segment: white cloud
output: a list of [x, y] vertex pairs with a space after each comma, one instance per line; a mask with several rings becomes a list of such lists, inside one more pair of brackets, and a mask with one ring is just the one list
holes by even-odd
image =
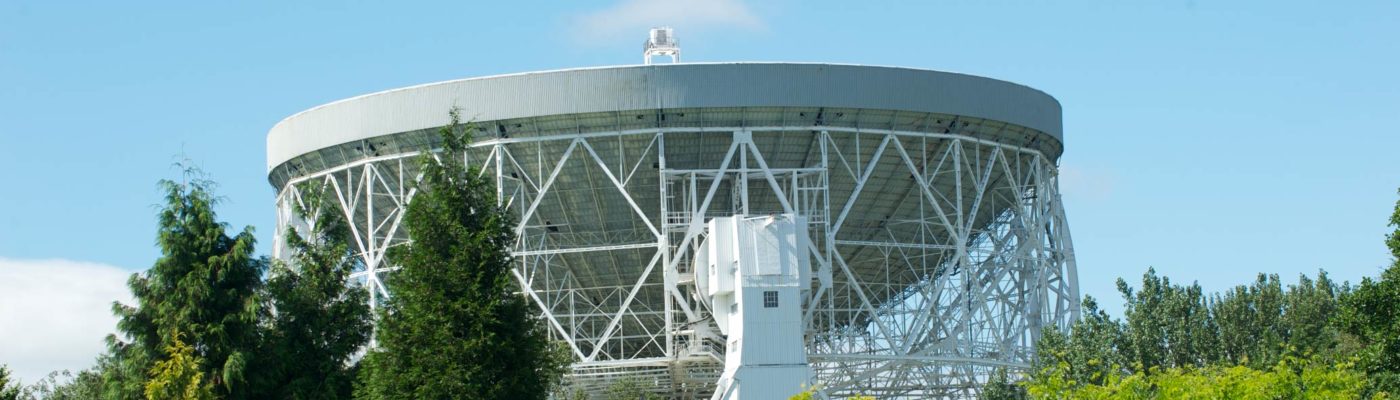
[[0, 363], [6, 364], [25, 384], [33, 383], [51, 371], [65, 369], [76, 371], [93, 365], [96, 356], [105, 349], [104, 337], [114, 331], [117, 319], [111, 313], [112, 301], [132, 302], [125, 283], [132, 271], [109, 265], [56, 259], [46, 260], [20, 260], [0, 258]]
[[574, 20], [576, 39], [588, 43], [625, 39], [631, 37], [642, 39], [649, 28], [659, 26], [671, 26], [678, 30], [677, 35], [683, 40], [686, 31], [720, 28], [736, 28], [752, 30], [762, 29], [765, 25], [742, 0], [623, 0], [609, 8], [579, 16]]

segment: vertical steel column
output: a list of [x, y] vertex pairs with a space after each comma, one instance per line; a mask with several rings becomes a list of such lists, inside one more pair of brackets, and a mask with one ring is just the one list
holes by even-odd
[[675, 348], [675, 333], [680, 327], [675, 323], [673, 314], [674, 302], [672, 294], [680, 291], [677, 285], [678, 275], [677, 268], [670, 260], [668, 237], [666, 222], [669, 217], [669, 201], [667, 189], [667, 172], [665, 138], [665, 132], [656, 132], [656, 145], [658, 172], [658, 183], [660, 227], [656, 238], [657, 244], [657, 251], [661, 256], [661, 261], [665, 278], [663, 290], [664, 304], [664, 312], [666, 343], [666, 356], [674, 360], [677, 355]]

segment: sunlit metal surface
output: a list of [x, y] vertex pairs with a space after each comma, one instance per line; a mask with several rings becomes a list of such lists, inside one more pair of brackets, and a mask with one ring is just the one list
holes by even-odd
[[577, 359], [571, 379], [576, 386], [598, 391], [617, 379], [636, 378], [676, 398], [708, 398], [723, 367], [724, 343], [697, 288], [691, 263], [708, 219], [719, 216], [794, 213], [808, 220], [814, 278], [803, 299], [803, 341], [820, 385], [831, 395], [865, 394], [885, 398], [972, 397], [993, 368], [1027, 368], [1041, 327], [1065, 325], [1077, 317], [1079, 296], [1072, 247], [1058, 188], [1057, 160], [1063, 151], [1059, 104], [1043, 92], [1003, 81], [934, 71], [841, 64], [671, 64], [551, 71], [452, 81], [381, 92], [320, 106], [285, 119], [268, 134], [269, 179], [278, 192], [279, 227], [305, 225], [290, 212], [305, 185], [326, 185], [336, 208], [352, 221], [363, 268], [356, 276], [372, 290], [374, 303], [389, 295], [382, 282], [393, 277], [386, 250], [406, 242], [401, 215], [413, 196], [419, 154], [435, 154], [436, 128], [447, 122], [447, 111], [456, 106], [481, 129], [465, 160], [496, 180], [498, 201], [517, 215], [514, 277], [541, 313], [553, 337], [568, 344]]

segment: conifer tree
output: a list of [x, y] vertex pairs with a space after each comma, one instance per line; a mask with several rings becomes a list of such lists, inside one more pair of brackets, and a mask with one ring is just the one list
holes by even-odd
[[0, 365], [0, 400], [17, 400], [22, 392], [18, 382], [14, 382], [7, 367], [3, 365]]
[[391, 294], [378, 314], [377, 347], [365, 357], [356, 396], [363, 399], [544, 399], [561, 375], [563, 365], [557, 360], [541, 324], [510, 279], [511, 257], [507, 249], [514, 239], [512, 218], [496, 204], [494, 184], [460, 160], [473, 130], [460, 124], [456, 110], [451, 113], [452, 123], [440, 130], [444, 151], [437, 155], [425, 155], [420, 158], [421, 178], [403, 222], [411, 243], [390, 257], [400, 268], [387, 283]]
[[197, 171], [187, 168], [185, 182], [161, 181], [166, 203], [159, 212], [158, 244], [162, 255], [148, 271], [132, 275], [128, 282], [136, 302], [132, 306], [115, 302], [113, 309], [119, 320], [117, 329], [124, 336], [108, 336], [109, 351], [115, 365], [104, 371], [104, 397], [111, 399], [138, 399], [143, 397], [149, 370], [170, 357], [164, 350], [173, 344], [170, 340], [178, 331], [201, 363], [200, 371], [213, 386], [214, 395], [223, 398], [246, 398], [245, 377], [250, 354], [257, 344], [257, 324], [261, 311], [256, 296], [266, 261], [253, 255], [255, 241], [251, 226], [232, 236], [227, 235], [228, 225], [218, 221], [213, 208], [218, 201], [212, 194], [212, 182], [197, 178]]
[[327, 189], [324, 184], [307, 183], [299, 188], [300, 198], [293, 210], [306, 221], [305, 236], [292, 227], [286, 227], [286, 245], [291, 256], [289, 262], [274, 261], [266, 286], [269, 313], [263, 334], [257, 370], [259, 397], [294, 399], [334, 399], [350, 397], [354, 376], [347, 361], [367, 343], [372, 327], [367, 291], [363, 287], [349, 284], [349, 277], [359, 262], [348, 243], [349, 229], [337, 207], [324, 201]]

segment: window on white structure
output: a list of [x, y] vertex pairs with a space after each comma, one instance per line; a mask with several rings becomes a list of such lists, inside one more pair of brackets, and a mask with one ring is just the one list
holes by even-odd
[[764, 291], [764, 308], [778, 308], [778, 291]]

